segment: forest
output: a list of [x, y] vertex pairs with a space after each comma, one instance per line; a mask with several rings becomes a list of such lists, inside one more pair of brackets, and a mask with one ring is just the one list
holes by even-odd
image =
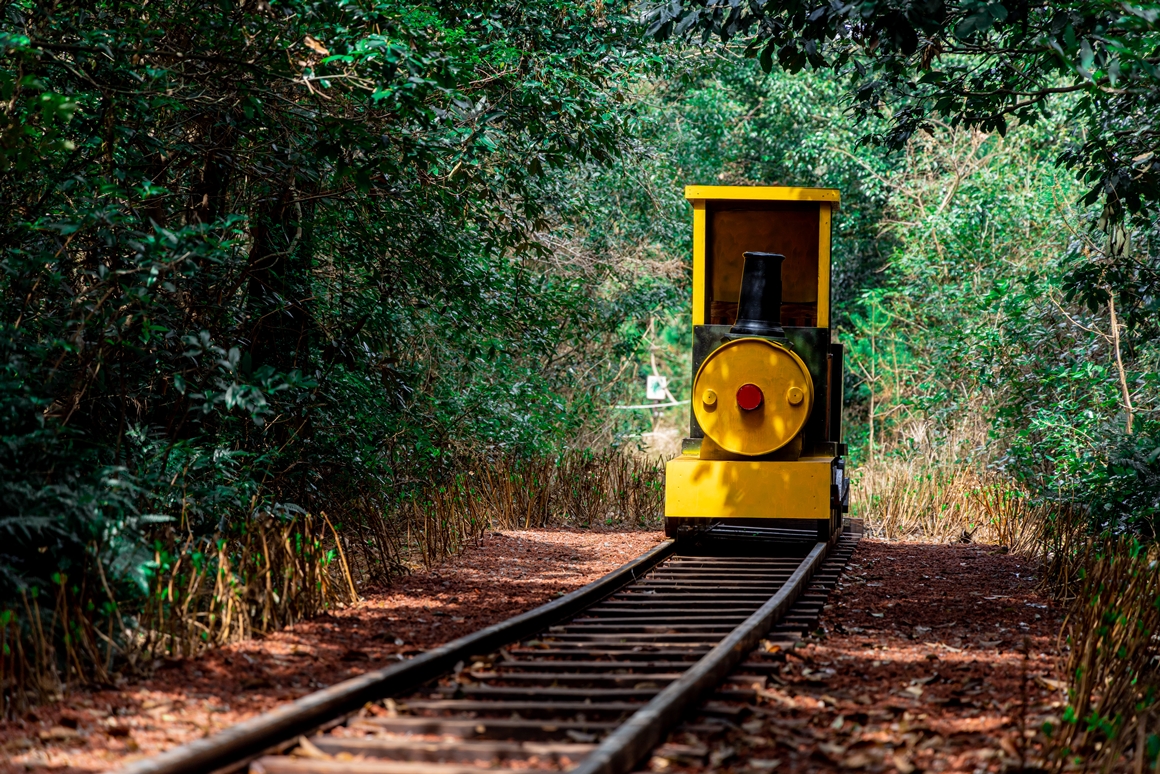
[[678, 0], [658, 6], [540, 1], [412, 4], [384, 0], [143, 3], [14, 0], [0, 21], [0, 351], [0, 706], [16, 714], [72, 681], [92, 681], [292, 623], [456, 551], [492, 527], [658, 523], [664, 459], [685, 429], [687, 406], [641, 412], [646, 374], [664, 374], [676, 400], [689, 394], [690, 219], [684, 184], [823, 186], [840, 189], [833, 304], [849, 360], [845, 385], [856, 513], [884, 535], [983, 540], [1042, 557], [1054, 594], [1071, 608], [1069, 705], [1056, 735], [1062, 752], [1112, 760], [1139, 734], [1158, 761], [1156, 631], [1160, 623], [1160, 402], [1160, 158], [1160, 9], [1116, 3], [959, 0], [750, 3]]

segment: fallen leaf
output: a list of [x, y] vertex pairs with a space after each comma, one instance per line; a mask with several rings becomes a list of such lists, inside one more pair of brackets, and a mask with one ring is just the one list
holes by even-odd
[[851, 769], [855, 769], [866, 768], [874, 762], [872, 757], [862, 752], [857, 752], [842, 760], [840, 764], [842, 768]]
[[59, 725], [56, 725], [45, 731], [41, 731], [38, 735], [42, 741], [66, 741], [74, 739], [80, 736], [79, 731]]
[[656, 754], [672, 762], [687, 764], [700, 764], [709, 751], [707, 747], [701, 744], [690, 745], [669, 742], [656, 749]]
[[309, 35], [306, 35], [304, 39], [304, 44], [310, 49], [323, 56], [329, 56], [330, 54], [329, 50], [316, 39]]
[[710, 767], [716, 767], [733, 757], [736, 753], [736, 749], [732, 747], [722, 747], [712, 752], [709, 757], [709, 763]]
[[320, 760], [328, 760], [332, 757], [325, 753], [303, 736], [299, 736], [298, 741], [298, 745], [290, 754], [296, 757], [306, 758]]
[[912, 774], [916, 769], [915, 765], [910, 762], [905, 756], [896, 754], [897, 755], [892, 756], [892, 761], [898, 771], [902, 774]]
[[921, 697], [924, 691], [922, 687], [918, 686], [910, 686], [906, 688], [905, 687], [904, 692], [909, 694], [917, 698]]

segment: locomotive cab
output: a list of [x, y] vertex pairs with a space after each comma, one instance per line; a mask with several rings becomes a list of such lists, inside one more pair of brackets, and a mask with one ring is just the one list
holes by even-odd
[[666, 464], [665, 529], [669, 537], [713, 527], [816, 529], [819, 539], [827, 540], [840, 530], [841, 515], [849, 508], [841, 435], [843, 347], [832, 340], [830, 323], [831, 221], [841, 202], [836, 189], [690, 186], [684, 191], [693, 208], [692, 388], [689, 437], [683, 441], [681, 455]]

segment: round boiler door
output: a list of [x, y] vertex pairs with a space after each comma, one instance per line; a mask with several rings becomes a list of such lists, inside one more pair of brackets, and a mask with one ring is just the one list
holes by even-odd
[[706, 436], [727, 452], [745, 456], [757, 456], [772, 453], [788, 443], [801, 431], [812, 409], [813, 401], [813, 383], [805, 364], [797, 354], [782, 344], [759, 338], [745, 338], [729, 342], [710, 353], [699, 369], [694, 382], [694, 396], [715, 396], [712, 403], [703, 399], [693, 401], [693, 408], [698, 422]]

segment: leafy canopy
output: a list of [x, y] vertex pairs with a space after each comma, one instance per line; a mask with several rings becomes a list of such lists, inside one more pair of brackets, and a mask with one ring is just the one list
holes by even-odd
[[561, 177], [579, 166], [604, 163], [632, 147], [634, 84], [653, 64], [624, 8], [543, 0], [413, 4], [391, 0], [16, 1], [0, 9], [0, 506], [0, 599], [99, 553], [133, 563], [139, 531], [158, 535], [157, 518], [200, 536], [237, 527], [265, 507], [327, 508], [333, 516], [381, 510], [451, 464], [458, 450], [497, 449], [516, 454], [555, 450], [593, 408], [610, 402], [609, 356], [632, 350], [621, 328], [657, 302], [657, 290], [629, 278], [617, 285], [610, 263], [581, 267], [553, 256], [543, 235], [562, 221]]
[[[1012, 120], [1030, 124], [1063, 106], [1081, 137], [1058, 158], [1090, 186], [1084, 203], [1104, 202], [1107, 207], [1105, 226], [1153, 205], [1160, 196], [1160, 170], [1155, 159], [1160, 101], [1160, 7], [1116, 2], [1034, 2], [1030, 0], [912, 0], [745, 2], [738, 0], [672, 0], [652, 10], [650, 32], [661, 39], [673, 35], [744, 39], [747, 55], [757, 57], [767, 73], [775, 62], [788, 71], [829, 68], [849, 76], [857, 116], [889, 115], [890, 127], [871, 138], [892, 148], [901, 148], [917, 131], [933, 129], [937, 120], [1003, 134]], [[1061, 95], [1075, 95], [1063, 103]]]

